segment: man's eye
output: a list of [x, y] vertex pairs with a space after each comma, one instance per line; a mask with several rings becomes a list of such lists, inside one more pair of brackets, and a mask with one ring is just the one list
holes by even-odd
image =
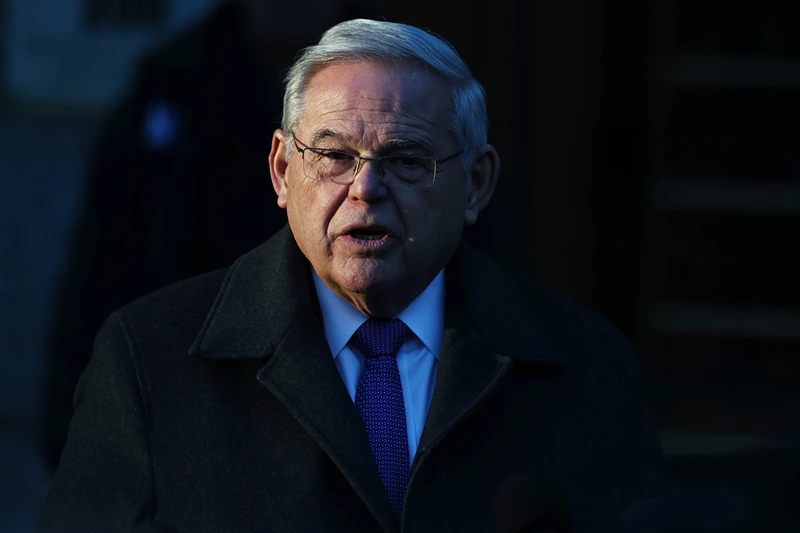
[[401, 156], [396, 158], [396, 162], [401, 166], [406, 166], [411, 167], [416, 166], [420, 164], [419, 158], [407, 156]]
[[415, 156], [393, 156], [388, 158], [388, 162], [393, 165], [399, 168], [406, 168], [410, 169], [424, 166], [424, 158], [419, 157]]
[[428, 168], [432, 163], [430, 158], [415, 156], [396, 156], [391, 158], [390, 162], [398, 168], [412, 169], [423, 168]]
[[344, 152], [338, 151], [325, 151], [320, 154], [325, 158], [336, 161], [345, 161], [352, 160], [354, 156], [350, 154]]

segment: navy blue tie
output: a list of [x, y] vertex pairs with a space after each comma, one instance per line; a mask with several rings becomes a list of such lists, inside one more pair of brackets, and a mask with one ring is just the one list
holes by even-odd
[[366, 424], [367, 433], [375, 461], [396, 516], [400, 519], [410, 471], [408, 440], [403, 393], [396, 356], [411, 330], [399, 319], [385, 320], [369, 319], [354, 333], [352, 341], [365, 357], [364, 364], [356, 392], [355, 404]]

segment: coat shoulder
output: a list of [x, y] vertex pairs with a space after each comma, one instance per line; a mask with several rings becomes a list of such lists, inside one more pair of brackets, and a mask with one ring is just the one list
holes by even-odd
[[597, 362], [614, 360], [622, 367], [636, 367], [636, 357], [630, 342], [615, 324], [592, 309], [560, 295], [545, 287], [540, 283], [524, 275], [515, 275], [515, 281], [554, 344], [564, 352], [595, 353], [601, 359]]
[[560, 323], [591, 336], [606, 336], [615, 337], [623, 335], [617, 326], [608, 319], [588, 307], [560, 295], [545, 287], [540, 283], [524, 275], [516, 275], [516, 281], [520, 288], [526, 295], [531, 306], [533, 306], [542, 318], [550, 317], [552, 321]]
[[483, 325], [485, 331], [500, 331], [492, 335], [498, 344], [510, 344], [501, 339], [507, 337], [515, 339], [519, 351], [525, 348], [542, 349], [557, 357], [582, 363], [594, 363], [607, 366], [609, 362], [616, 361], [624, 365], [633, 363], [634, 355], [630, 344], [621, 331], [609, 320], [593, 310], [558, 294], [518, 270], [511, 269], [465, 243], [460, 249], [455, 261], [453, 272], [460, 277], [453, 284], [465, 294], [471, 311]]
[[177, 325], [189, 326], [194, 324], [196, 333], [209, 312], [221, 288], [230, 268], [225, 268], [180, 281], [162, 288], [137, 299], [126, 305], [117, 312], [127, 323], [139, 327], [150, 325], [157, 325], [161, 328]]

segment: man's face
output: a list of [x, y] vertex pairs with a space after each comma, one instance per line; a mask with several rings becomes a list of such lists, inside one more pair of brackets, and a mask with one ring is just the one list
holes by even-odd
[[[286, 208], [291, 229], [299, 246], [323, 281], [340, 295], [384, 295], [394, 299], [406, 292], [416, 295], [426, 286], [451, 257], [461, 237], [472, 188], [471, 181], [464, 173], [458, 157], [439, 166], [434, 186], [420, 188], [402, 184], [389, 189], [383, 182], [376, 162], [364, 162], [350, 186], [308, 179], [304, 174], [303, 157], [292, 148], [292, 157], [287, 161], [285, 155], [286, 144], [291, 142], [291, 136], [279, 129], [274, 138], [270, 158], [272, 175], [280, 206]], [[313, 77], [305, 93], [306, 106], [295, 133], [301, 147], [306, 145], [340, 150], [367, 157], [402, 154], [431, 156], [441, 159], [458, 151], [455, 136], [448, 128], [453, 114], [451, 91], [446, 82], [422, 69], [399, 69], [372, 62], [345, 62], [324, 68]], [[400, 140], [426, 148], [391, 148]]]

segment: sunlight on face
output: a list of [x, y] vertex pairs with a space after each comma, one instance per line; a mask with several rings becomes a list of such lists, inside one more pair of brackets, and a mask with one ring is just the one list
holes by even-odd
[[[278, 191], [280, 204], [286, 207], [291, 228], [301, 249], [322, 279], [336, 292], [352, 300], [355, 295], [387, 295], [418, 294], [444, 266], [455, 250], [462, 235], [469, 186], [457, 158], [443, 164], [437, 171], [435, 185], [428, 187], [386, 186], [375, 162], [365, 162], [350, 186], [309, 179], [304, 175], [303, 157], [292, 149], [293, 153], [286, 165], [284, 190]], [[455, 136], [448, 128], [453, 111], [450, 87], [441, 79], [421, 69], [400, 69], [371, 62], [347, 62], [324, 68], [313, 77], [306, 93], [307, 106], [294, 135], [305, 145], [344, 151], [366, 157], [401, 154], [424, 155], [440, 158], [458, 152]], [[291, 138], [288, 134], [278, 149], [282, 151]]]

